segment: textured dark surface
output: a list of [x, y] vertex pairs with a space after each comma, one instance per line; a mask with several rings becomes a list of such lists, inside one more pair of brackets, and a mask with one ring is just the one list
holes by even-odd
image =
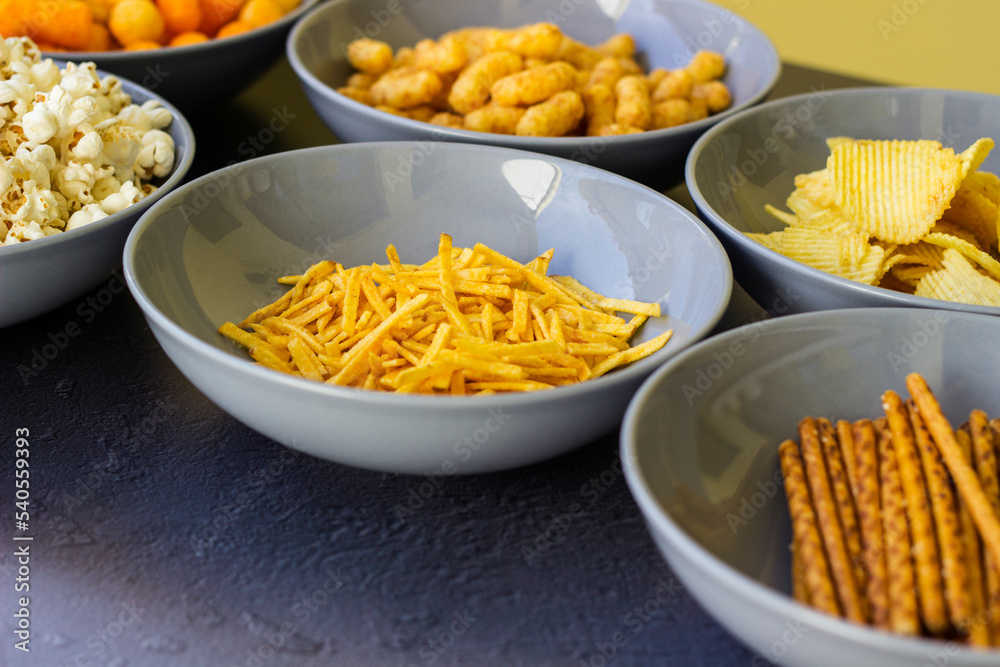
[[[194, 389], [162, 352], [117, 274], [77, 302], [26, 323], [0, 330], [0, 486], [6, 514], [0, 517], [0, 593], [3, 632], [0, 665], [76, 666], [507, 665], [728, 665], [761, 663], [701, 610], [671, 573], [652, 542], [620, 472], [616, 433], [557, 460], [509, 472], [464, 478], [403, 477], [351, 469], [295, 453], [237, 423]], [[191, 118], [199, 141], [193, 177], [237, 159], [336, 141], [313, 114], [284, 61], [239, 99], [213, 114]], [[16, 532], [13, 513], [15, 430], [29, 429], [31, 486], [30, 529]], [[858, 84], [851, 80], [788, 66], [775, 95]], [[30, 593], [16, 593], [15, 533], [30, 536]], [[17, 596], [30, 596], [31, 653], [15, 650]], [[745, 323], [759, 311], [739, 291], [721, 327]], [[690, 205], [682, 187], [668, 193]]]

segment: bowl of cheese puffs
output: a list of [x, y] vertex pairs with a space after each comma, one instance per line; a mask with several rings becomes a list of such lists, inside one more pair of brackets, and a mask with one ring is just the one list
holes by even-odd
[[472, 142], [536, 151], [597, 166], [658, 188], [680, 182], [683, 159], [696, 138], [715, 122], [761, 101], [776, 83], [781, 64], [771, 41], [755, 27], [731, 12], [701, 0], [658, 0], [654, 2], [626, 2], [611, 16], [597, 1], [528, 3], [480, 1], [457, 5], [441, 0], [389, 8], [374, 0], [349, 0], [316, 7], [290, 32], [287, 55], [313, 107], [338, 138], [345, 142], [395, 140]]
[[687, 162], [686, 182], [699, 212], [727, 248], [737, 281], [763, 308], [776, 315], [822, 309], [873, 306], [912, 306], [1000, 314], [1000, 252], [997, 245], [1000, 193], [1000, 96], [953, 90], [882, 87], [820, 91], [769, 102], [720, 122], [697, 141]]

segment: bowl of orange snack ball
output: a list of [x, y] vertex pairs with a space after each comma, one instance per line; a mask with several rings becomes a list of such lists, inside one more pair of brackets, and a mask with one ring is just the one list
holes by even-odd
[[839, 667], [844, 665], [983, 667], [1000, 663], [1000, 490], [997, 453], [1000, 442], [1000, 356], [986, 351], [984, 341], [996, 339], [997, 318], [985, 314], [914, 308], [857, 308], [811, 312], [769, 319], [729, 330], [686, 349], [658, 369], [634, 395], [622, 423], [620, 451], [624, 475], [654, 540], [687, 592], [754, 653], [749, 665]]
[[188, 114], [206, 110], [233, 97], [258, 77], [279, 57], [283, 41], [293, 22], [316, 0], [0, 0], [0, 36], [31, 36], [46, 56], [72, 61], [91, 61], [103, 70], [130, 79], [166, 98]]
[[443, 0], [385, 6], [377, 0], [347, 0], [318, 7], [293, 28], [288, 40], [288, 56], [314, 109], [342, 141], [414, 140], [470, 142], [532, 150], [601, 167], [657, 187], [680, 181], [683, 160], [696, 137], [717, 121], [761, 101], [775, 84], [781, 68], [777, 53], [765, 35], [734, 13], [700, 0], [658, 0], [654, 2], [622, 2], [610, 13], [597, 0], [522, 2], [482, 0], [457, 4]]

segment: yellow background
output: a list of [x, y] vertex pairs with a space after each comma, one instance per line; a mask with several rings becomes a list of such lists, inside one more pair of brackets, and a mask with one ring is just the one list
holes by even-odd
[[747, 18], [770, 37], [784, 61], [885, 83], [968, 90], [1000, 94], [1000, 0], [714, 0], [717, 4]]

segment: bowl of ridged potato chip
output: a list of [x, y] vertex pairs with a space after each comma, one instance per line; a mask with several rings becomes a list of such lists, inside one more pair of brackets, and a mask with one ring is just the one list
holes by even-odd
[[737, 280], [763, 308], [775, 314], [860, 306], [912, 306], [1000, 314], [1000, 267], [997, 238], [1000, 217], [1000, 153], [993, 146], [1000, 138], [1000, 96], [959, 91], [888, 87], [821, 91], [771, 102], [720, 122], [696, 143], [687, 162], [686, 180], [700, 214], [726, 246]]

